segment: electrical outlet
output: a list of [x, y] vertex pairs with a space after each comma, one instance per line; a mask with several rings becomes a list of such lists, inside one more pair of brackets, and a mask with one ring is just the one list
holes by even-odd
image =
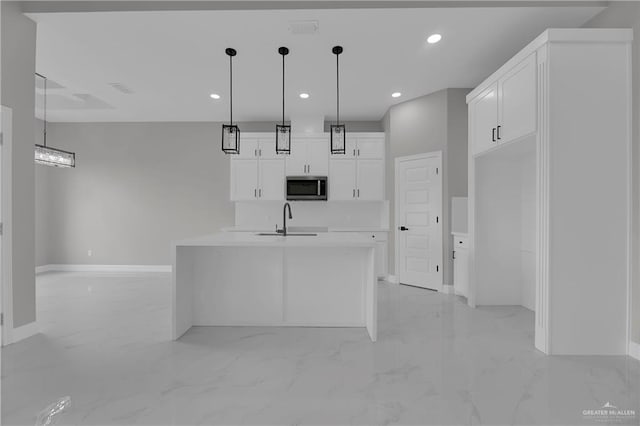
[[88, 257], [92, 257], [92, 251], [90, 248], [87, 252]]

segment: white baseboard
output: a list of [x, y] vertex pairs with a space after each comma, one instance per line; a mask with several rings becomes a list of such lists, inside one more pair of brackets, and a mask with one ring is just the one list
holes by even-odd
[[6, 328], [2, 331], [6, 334], [5, 339], [5, 345], [15, 343], [35, 335], [40, 332], [38, 325], [36, 321], [35, 321], [19, 327], [11, 329]]
[[387, 281], [394, 284], [398, 284], [398, 280], [397, 276], [389, 274], [387, 278]]
[[48, 264], [36, 268], [36, 274], [52, 271], [67, 272], [172, 272], [172, 265], [96, 265], [74, 264]]
[[637, 342], [630, 341], [629, 344], [629, 356], [630, 356], [636, 359], [640, 360], [640, 343], [635, 343]]

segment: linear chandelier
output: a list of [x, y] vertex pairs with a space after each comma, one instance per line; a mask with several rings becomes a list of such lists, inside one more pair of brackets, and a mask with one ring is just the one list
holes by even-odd
[[75, 168], [75, 153], [47, 146], [47, 78], [40, 74], [36, 73], [37, 76], [43, 79], [44, 85], [44, 106], [43, 129], [43, 145], [35, 144], [34, 157], [35, 164], [65, 168]]

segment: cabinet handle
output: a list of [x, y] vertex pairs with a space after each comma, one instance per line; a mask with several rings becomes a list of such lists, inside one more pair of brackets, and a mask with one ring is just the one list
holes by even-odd
[[257, 189], [254, 189], [254, 198], [257, 198]]
[[257, 149], [254, 149], [254, 157], [257, 157], [258, 156], [257, 151]]
[[262, 151], [263, 150], [259, 149], [259, 154], [260, 158], [262, 155]]
[[455, 257], [456, 252], [454, 251], [452, 252], [453, 254], [452, 258], [455, 260], [456, 259], [456, 255]]
[[360, 191], [361, 190], [357, 189], [357, 198], [361, 197], [360, 196]]
[[355, 191], [357, 190], [353, 189], [353, 193], [352, 198], [355, 198]]
[[312, 166], [308, 165], [308, 171], [310, 174], [311, 167]]
[[261, 198], [262, 194], [261, 196], [262, 191], [260, 188], [258, 191], [258, 197]]
[[353, 153], [354, 158], [356, 155], [356, 151], [354, 148]]
[[498, 125], [497, 128], [497, 140], [500, 140], [501, 139], [500, 134], [501, 125]]
[[492, 128], [492, 141], [495, 142], [496, 142], [496, 128]]
[[357, 154], [358, 158], [360, 155], [360, 151], [361, 150], [357, 149]]

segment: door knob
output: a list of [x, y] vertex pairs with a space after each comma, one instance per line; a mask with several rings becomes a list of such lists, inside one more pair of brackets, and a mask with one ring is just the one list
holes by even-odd
[[404, 226], [400, 226], [399, 229], [401, 231], [407, 231], [408, 229], [408, 228]]

